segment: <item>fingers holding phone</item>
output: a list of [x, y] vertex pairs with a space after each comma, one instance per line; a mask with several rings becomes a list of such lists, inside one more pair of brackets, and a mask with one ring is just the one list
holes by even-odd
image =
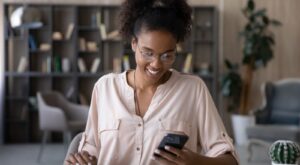
[[174, 163], [177, 163], [182, 162], [181, 155], [183, 155], [182, 149], [187, 141], [188, 140], [188, 136], [187, 135], [175, 134], [167, 134], [162, 140], [157, 148], [154, 153], [154, 159], [162, 162], [166, 161], [170, 161]]

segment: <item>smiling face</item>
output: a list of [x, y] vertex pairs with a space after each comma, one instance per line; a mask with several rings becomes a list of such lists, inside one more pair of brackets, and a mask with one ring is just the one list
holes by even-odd
[[135, 57], [137, 65], [136, 71], [138, 76], [146, 82], [152, 84], [159, 83], [159, 81], [172, 66], [174, 62], [176, 53], [176, 38], [169, 32], [161, 30], [156, 30], [152, 31], [141, 31], [135, 38], [131, 40], [132, 48], [135, 52]]

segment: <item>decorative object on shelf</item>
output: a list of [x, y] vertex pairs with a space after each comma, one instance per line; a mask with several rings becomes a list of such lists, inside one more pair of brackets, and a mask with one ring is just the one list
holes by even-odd
[[272, 144], [269, 150], [269, 155], [272, 161], [272, 165], [297, 165], [297, 162], [300, 156], [300, 149], [299, 145], [295, 142], [287, 140], [278, 140]]
[[62, 58], [62, 70], [65, 74], [66, 73], [70, 72], [71, 68], [70, 61], [67, 57], [63, 57], [65, 58]]
[[98, 50], [97, 43], [93, 41], [87, 41], [86, 44], [87, 51], [92, 52], [97, 52]]
[[192, 54], [190, 53], [189, 53], [186, 58], [184, 64], [183, 70], [181, 70], [185, 73], [190, 73], [191, 71], [192, 58]]
[[52, 39], [56, 41], [58, 41], [63, 40], [63, 36], [61, 32], [55, 31], [57, 32], [53, 32]]
[[41, 51], [45, 51], [45, 52], [50, 50], [51, 49], [51, 45], [47, 43], [41, 43], [39, 47], [40, 52]]
[[17, 28], [34, 29], [39, 28], [43, 26], [43, 22], [41, 21], [42, 17], [41, 13], [37, 8], [25, 6], [21, 6], [21, 7], [16, 8], [11, 15], [10, 20], [10, 21], [12, 28]]

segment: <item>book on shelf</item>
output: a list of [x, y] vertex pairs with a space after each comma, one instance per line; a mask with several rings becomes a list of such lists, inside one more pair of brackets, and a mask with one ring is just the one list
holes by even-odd
[[39, 48], [37, 48], [37, 44], [35, 39], [33, 35], [29, 35], [29, 47], [31, 51], [35, 51]]
[[80, 72], [83, 73], [87, 71], [85, 63], [83, 59], [81, 58], [79, 58], [78, 61], [78, 67]]
[[46, 66], [46, 72], [49, 73], [51, 73], [51, 57], [49, 56], [47, 56], [46, 63], [47, 68]]
[[82, 51], [86, 51], [87, 50], [86, 46], [86, 42], [85, 38], [79, 38], [79, 50]]
[[124, 70], [129, 70], [130, 68], [129, 56], [128, 55], [124, 55], [123, 58], [123, 66]]
[[107, 39], [107, 33], [105, 23], [104, 25], [101, 21], [101, 14], [102, 13], [98, 12], [96, 14], [97, 21], [97, 25], [99, 29], [100, 34], [102, 39], [105, 40]]
[[63, 58], [62, 59], [62, 71], [65, 73], [67, 73], [71, 71], [71, 66], [69, 58], [65, 57]]
[[57, 72], [62, 72], [61, 57], [59, 56], [55, 56], [54, 59], [54, 71]]
[[100, 58], [96, 58], [93, 62], [90, 72], [92, 73], [96, 73], [98, 69], [101, 62]]
[[27, 58], [23, 56], [23, 58], [22, 56], [19, 62], [18, 69], [17, 67], [17, 72], [21, 73], [26, 71], [26, 70], [28, 66], [28, 62]]
[[65, 37], [66, 40], [69, 40], [72, 36], [74, 29], [74, 25], [75, 27], [74, 23], [70, 23], [68, 26]]
[[191, 71], [192, 58], [192, 54], [190, 53], [189, 53], [186, 58], [184, 64], [183, 70], [181, 70], [185, 73], [190, 73]]
[[104, 40], [108, 39], [107, 38], [107, 34], [105, 24], [102, 24], [99, 26], [100, 30], [101, 38]]

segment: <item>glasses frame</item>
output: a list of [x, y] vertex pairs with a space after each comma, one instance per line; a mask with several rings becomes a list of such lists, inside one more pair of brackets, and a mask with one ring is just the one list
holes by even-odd
[[151, 55], [147, 55], [148, 52], [142, 51], [139, 46], [137, 39], [136, 42], [137, 40], [136, 46], [137, 44], [137, 48], [143, 59], [148, 62], [152, 62], [159, 57], [160, 61], [165, 64], [171, 64], [176, 60], [177, 54], [177, 47], [175, 47], [174, 51], [174, 55], [170, 55], [173, 56], [171, 60], [165, 59], [163, 58], [167, 55], [169, 55], [168, 53], [164, 53], [160, 54], [154, 53], [149, 51], [150, 54], [151, 52]]

